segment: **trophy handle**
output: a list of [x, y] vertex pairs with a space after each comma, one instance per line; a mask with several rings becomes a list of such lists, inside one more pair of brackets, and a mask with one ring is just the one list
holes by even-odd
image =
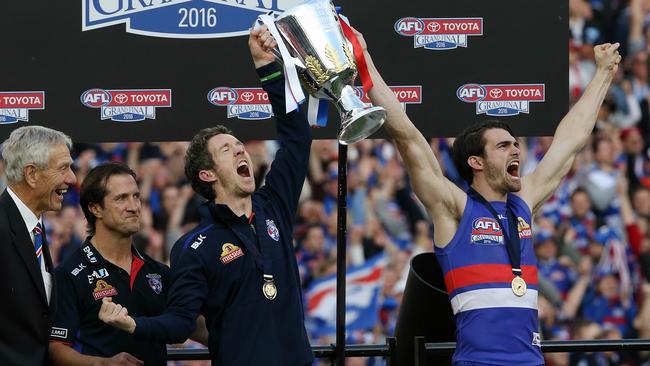
[[[284, 61], [280, 51], [277, 46], [270, 51], [275, 56], [276, 61], [283, 65]], [[304, 65], [301, 60], [295, 57], [291, 57], [294, 64], [301, 71], [307, 69]], [[264, 23], [260, 19], [256, 19], [254, 23], [252, 28], [255, 30], [259, 29]], [[285, 46], [291, 51], [295, 54], [296, 52], [292, 45], [282, 39], [280, 40], [276, 40], [276, 42], [284, 42]], [[281, 38], [282, 36], [281, 32], [280, 34]]]

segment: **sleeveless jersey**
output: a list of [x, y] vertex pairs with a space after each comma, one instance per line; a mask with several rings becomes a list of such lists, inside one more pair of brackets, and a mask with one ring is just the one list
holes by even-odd
[[524, 201], [514, 194], [508, 194], [507, 202], [492, 202], [492, 206], [499, 215], [500, 221], [506, 226], [510, 224], [506, 217], [506, 203], [517, 219], [518, 234], [520, 239], [522, 276], [527, 285], [527, 290], [523, 297], [516, 296], [511, 289], [511, 282], [514, 277], [507, 251], [505, 232], [509, 234], [508, 227], [503, 227], [481, 203], [468, 196], [467, 203], [455, 235], [445, 248], [435, 248], [435, 253], [443, 272], [457, 327], [457, 346], [453, 358], [454, 363], [478, 363], [496, 365], [542, 365], [544, 361], [541, 351], [538, 327], [538, 286], [536, 260], [533, 248], [530, 210]]

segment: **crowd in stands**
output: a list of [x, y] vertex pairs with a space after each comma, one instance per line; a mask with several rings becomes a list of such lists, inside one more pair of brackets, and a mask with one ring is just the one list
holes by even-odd
[[[546, 340], [650, 338], [650, 161], [648, 150], [650, 143], [650, 85], [649, 81], [650, 0], [569, 0], [570, 19], [569, 64], [570, 104], [577, 100], [594, 73], [593, 46], [603, 42], [620, 42], [623, 59], [619, 72], [599, 112], [597, 125], [590, 142], [578, 156], [568, 176], [535, 217], [533, 229], [540, 279], [539, 313], [542, 338]], [[347, 333], [349, 343], [385, 343], [385, 337], [393, 335], [410, 260], [416, 254], [434, 250], [431, 222], [409, 186], [409, 180], [396, 149], [388, 140], [370, 139], [350, 146], [348, 153], [348, 217], [347, 260], [349, 266], [357, 266], [381, 252], [386, 258], [376, 324], [371, 328]], [[204, 200], [193, 192], [184, 175], [185, 142], [74, 144], [74, 169], [80, 184], [93, 166], [105, 161], [124, 161], [137, 172], [142, 198], [142, 229], [135, 239], [135, 246], [159, 261], [167, 262], [173, 242], [198, 222], [198, 208]], [[337, 185], [337, 143], [331, 140], [318, 140], [313, 143], [308, 177], [303, 188], [294, 239], [303, 288], [307, 290], [312, 282], [336, 273]], [[86, 226], [78, 202], [78, 187], [67, 192], [63, 211], [46, 215], [46, 232], [55, 263], [61, 263], [86, 237]], [[547, 365], [650, 365], [650, 352], [546, 353]], [[253, 141], [245, 144], [254, 161], [257, 185], [262, 184], [277, 146], [273, 141]], [[538, 164], [550, 145], [552, 137], [521, 137], [524, 175]], [[465, 186], [452, 163], [450, 152], [453, 138], [432, 138], [431, 145], [447, 177], [461, 186]], [[357, 358], [348, 360], [349, 365], [381, 364], [380, 360]], [[330, 336], [320, 335], [312, 337], [312, 344], [329, 344], [335, 340]], [[431, 123], [443, 123], [431, 115]]]

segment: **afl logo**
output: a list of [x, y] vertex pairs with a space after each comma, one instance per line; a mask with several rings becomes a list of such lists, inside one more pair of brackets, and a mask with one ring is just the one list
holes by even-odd
[[406, 36], [412, 36], [420, 33], [424, 28], [424, 23], [420, 19], [413, 17], [407, 17], [399, 19], [396, 23], [394, 27], [396, 32], [401, 35]]
[[239, 96], [238, 95], [237, 91], [231, 88], [225, 87], [218, 87], [211, 90], [208, 94], [208, 99], [210, 103], [214, 105], [221, 106], [231, 105], [237, 102]]
[[501, 229], [498, 223], [494, 219], [488, 218], [479, 218], [473, 221], [473, 233], [477, 234], [494, 235], [501, 235]]
[[105, 90], [101, 89], [91, 89], [84, 92], [81, 96], [81, 103], [87, 107], [96, 108], [100, 108], [107, 105], [112, 101], [112, 97], [110, 93]]
[[466, 84], [458, 88], [457, 93], [457, 97], [461, 100], [465, 102], [471, 103], [479, 101], [485, 98], [486, 94], [486, 90], [483, 86], [476, 84]]

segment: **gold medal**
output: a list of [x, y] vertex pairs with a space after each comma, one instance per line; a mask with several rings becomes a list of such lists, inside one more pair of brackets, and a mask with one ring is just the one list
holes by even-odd
[[264, 296], [268, 299], [271, 300], [275, 299], [277, 295], [277, 288], [273, 281], [271, 280], [265, 280], [265, 283], [263, 284], [263, 288], [262, 288]]
[[514, 294], [519, 297], [524, 296], [525, 292], [526, 294], [527, 287], [526, 283], [523, 278], [517, 276], [512, 280], [511, 285], [511, 287]]

